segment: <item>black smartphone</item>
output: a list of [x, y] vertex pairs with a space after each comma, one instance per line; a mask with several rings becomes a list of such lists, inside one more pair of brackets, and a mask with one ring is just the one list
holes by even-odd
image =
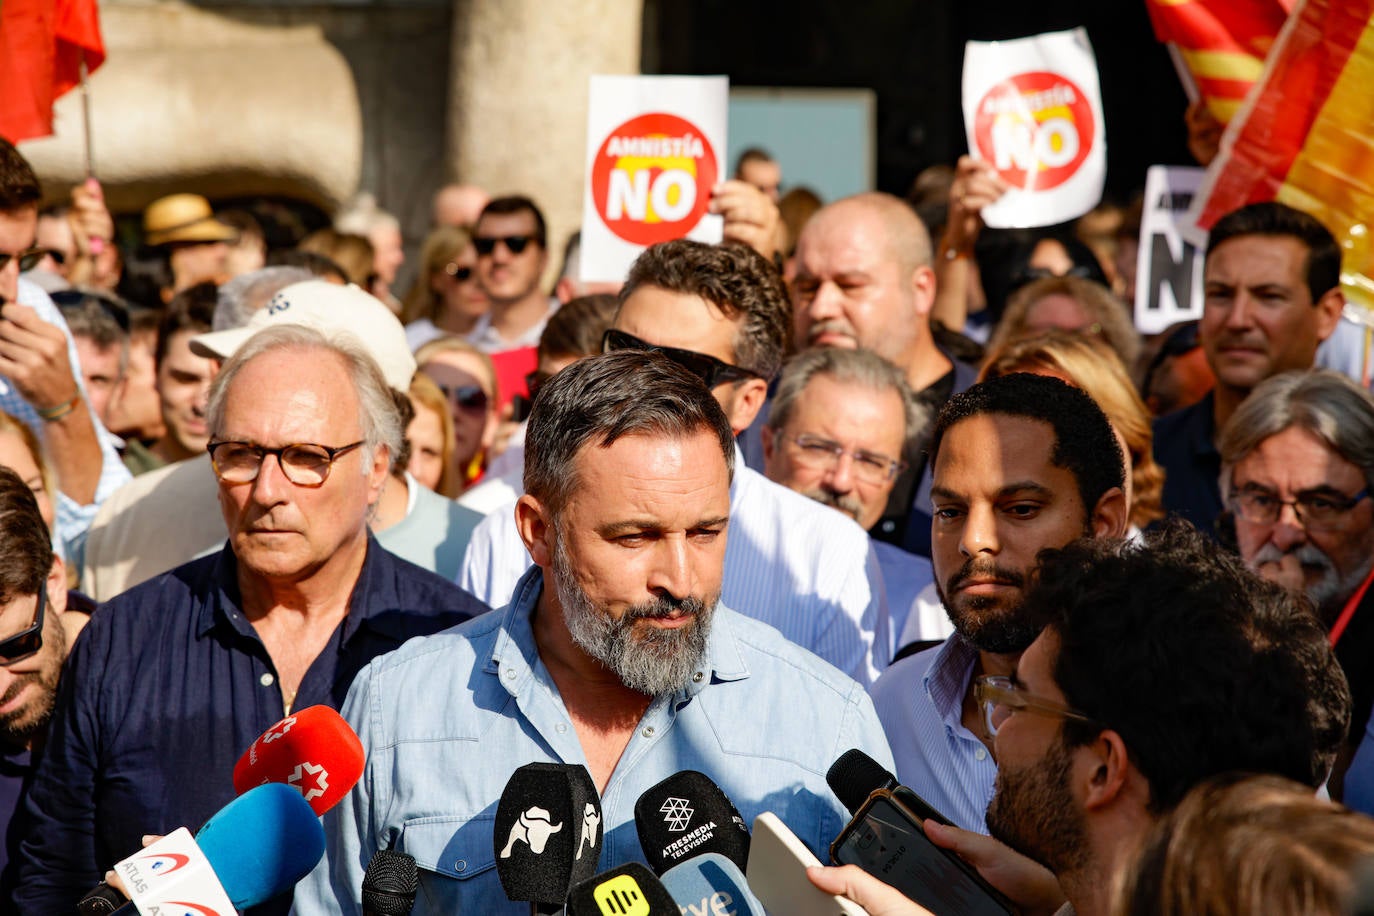
[[[830, 854], [834, 864], [855, 864], [935, 913], [957, 913], [963, 916], [1010, 916], [1011, 904], [955, 853], [936, 846], [923, 833], [920, 816], [888, 792], [874, 792], [831, 845]], [[926, 809], [933, 809], [911, 793]]]
[[511, 406], [511, 413], [510, 420], [517, 423], [522, 422], [528, 419], [532, 406], [532, 398], [518, 394], [512, 397]]

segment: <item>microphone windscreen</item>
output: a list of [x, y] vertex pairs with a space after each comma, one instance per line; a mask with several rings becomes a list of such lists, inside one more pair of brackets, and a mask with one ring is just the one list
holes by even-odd
[[357, 782], [363, 772], [364, 754], [360, 740], [348, 723], [334, 710], [326, 706], [316, 705], [293, 713], [272, 726], [250, 745], [235, 765], [232, 777], [235, 790], [239, 795], [256, 786], [268, 783], [282, 783], [295, 787], [318, 815], [322, 815], [342, 799]]
[[382, 848], [374, 854], [365, 872], [362, 884], [362, 905], [364, 916], [406, 916], [412, 911], [418, 886], [418, 872], [415, 860], [411, 855]]
[[659, 875], [689, 858], [709, 852], [720, 854], [743, 869], [748, 858], [749, 840], [748, 827], [729, 798], [710, 778], [699, 772], [687, 770], [674, 774], [644, 792], [635, 804], [635, 822], [640, 843], [650, 867]]
[[749, 889], [745, 876], [732, 861], [716, 853], [708, 853], [694, 857], [675, 866], [661, 875], [662, 883], [685, 913], [729, 913], [735, 916], [764, 916], [764, 909]]
[[533, 762], [517, 769], [508, 781], [497, 804], [493, 837], [498, 875], [508, 900], [561, 906], [572, 886], [595, 875], [602, 847], [600, 796], [585, 766]]
[[851, 814], [855, 814], [874, 790], [895, 788], [898, 784], [896, 777], [870, 756], [858, 749], [850, 749], [843, 754], [831, 765], [826, 775], [827, 782], [836, 796]]
[[659, 879], [640, 863], [631, 862], [597, 875], [575, 886], [568, 895], [565, 911], [566, 916], [681, 916], [681, 908]]
[[196, 834], [196, 841], [235, 907], [241, 909], [258, 905], [290, 889], [316, 866], [323, 856], [325, 842], [323, 830], [316, 814], [295, 788], [278, 783], [272, 783], [251, 789], [231, 802], [210, 818]]

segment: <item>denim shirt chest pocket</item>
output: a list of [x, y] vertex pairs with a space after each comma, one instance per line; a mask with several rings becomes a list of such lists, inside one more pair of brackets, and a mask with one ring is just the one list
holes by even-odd
[[420, 895], [438, 904], [452, 901], [460, 892], [461, 885], [453, 882], [466, 882], [483, 875], [494, 881], [495, 851], [493, 847], [494, 813], [482, 813], [470, 818], [446, 816], [414, 819], [405, 822], [395, 845], [396, 849], [414, 857], [420, 872]]

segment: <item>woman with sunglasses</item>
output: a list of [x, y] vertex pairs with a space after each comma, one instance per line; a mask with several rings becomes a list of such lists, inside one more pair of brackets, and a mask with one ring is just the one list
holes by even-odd
[[477, 257], [470, 232], [462, 227], [444, 226], [433, 231], [425, 241], [422, 251], [422, 271], [404, 300], [402, 314], [408, 343], [413, 351], [431, 340], [447, 335], [464, 336], [471, 332], [480, 317], [489, 311], [489, 300], [476, 281], [475, 272]]
[[416, 361], [421, 372], [432, 380], [446, 398], [453, 423], [455, 444], [450, 463], [457, 484], [455, 492], [460, 493], [481, 478], [499, 425], [496, 372], [489, 357], [460, 337], [441, 337], [422, 346], [416, 353]]

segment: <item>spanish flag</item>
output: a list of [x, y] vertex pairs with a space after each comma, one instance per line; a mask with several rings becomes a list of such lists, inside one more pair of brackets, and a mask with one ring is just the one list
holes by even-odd
[[52, 102], [80, 82], [80, 64], [84, 61], [88, 71], [94, 71], [106, 58], [100, 31], [96, 0], [0, 0], [0, 135], [12, 142], [52, 135]]
[[1250, 87], [1261, 75], [1265, 58], [1291, 10], [1294, 0], [1145, 0], [1158, 41], [1170, 44], [1177, 53], [1196, 87], [1197, 93], [1217, 120], [1226, 125], [1239, 108]]
[[1278, 200], [1318, 217], [1343, 245], [1342, 281], [1348, 297], [1367, 308], [1374, 299], [1374, 169], [1374, 35], [1374, 0], [1301, 0], [1274, 45], [1255, 91], [1224, 133], [1219, 154], [1211, 164], [1191, 212], [1200, 228], [1209, 229], [1221, 216], [1247, 203]]

